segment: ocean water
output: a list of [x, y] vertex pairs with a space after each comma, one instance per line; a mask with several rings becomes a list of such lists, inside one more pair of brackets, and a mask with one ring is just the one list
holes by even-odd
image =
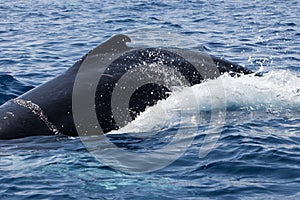
[[[120, 130], [112, 132], [108, 137], [117, 144], [137, 153], [163, 148], [180, 131], [194, 136], [183, 153], [167, 165], [151, 172], [135, 173], [110, 167], [105, 160], [100, 161], [89, 152], [78, 137], [56, 136], [40, 136], [0, 141], [0, 199], [172, 199], [300, 199], [300, 193], [300, 23], [299, 16], [300, 4], [298, 0], [284, 1], [195, 1], [191, 0], [171, 1], [78, 1], [31, 0], [33, 1], [3, 1], [0, 5], [0, 104], [25, 92], [45, 82], [62, 73], [89, 51], [113, 35], [121, 33], [126, 34], [132, 38], [131, 46], [170, 46], [206, 52], [240, 64], [254, 71], [263, 72], [263, 78], [250, 75], [236, 78], [225, 75], [218, 79], [178, 91], [156, 105], [148, 109], [135, 120]], [[211, 105], [218, 96], [209, 89], [220, 83], [225, 100]], [[224, 111], [222, 123], [216, 125], [212, 119], [213, 107]], [[149, 164], [137, 156], [133, 163], [139, 167]], [[210, 133], [218, 133], [213, 140], [205, 142]], [[111, 154], [111, 161], [121, 156], [116, 154]], [[174, 156], [172, 151], [164, 159]], [[131, 134], [139, 138], [132, 140]]]

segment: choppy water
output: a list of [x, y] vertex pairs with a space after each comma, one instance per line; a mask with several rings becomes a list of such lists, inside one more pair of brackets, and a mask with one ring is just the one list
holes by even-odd
[[[204, 113], [209, 112], [211, 108], [209, 102], [211, 97], [207, 88], [213, 81], [180, 91], [175, 95], [185, 104], [175, 105], [172, 97], [149, 109], [133, 122], [110, 137], [118, 144], [143, 152], [145, 148], [158, 149], [178, 131], [178, 123], [184, 126], [186, 133], [194, 133], [196, 128], [198, 133], [185, 153], [177, 160], [165, 168], [150, 173], [130, 174], [114, 170], [95, 159], [85, 148], [79, 138], [70, 138], [62, 136], [39, 136], [0, 142], [0, 197], [4, 199], [22, 199], [26, 198], [39, 199], [132, 199], [169, 199], [180, 198], [186, 199], [215, 198], [248, 199], [283, 198], [300, 199], [300, 67], [300, 21], [298, 17], [300, 4], [297, 0], [283, 1], [159, 1], [55, 1], [44, 1], [10, 1], [1, 2], [0, 29], [0, 103], [15, 97], [40, 84], [60, 74], [91, 49], [114, 34], [125, 33], [132, 37], [134, 46], [170, 46], [205, 51], [241, 64], [253, 70], [266, 72], [263, 77], [244, 76], [237, 78], [227, 76], [221, 77], [226, 101], [226, 122], [222, 127], [220, 137], [212, 151], [205, 157], [199, 159], [199, 150], [202, 145], [210, 123], [194, 120], [197, 116], [194, 111], [199, 109]], [[154, 136], [142, 142], [134, 141], [123, 133], [153, 134]], [[177, 116], [178, 108], [187, 112], [187, 116]], [[192, 92], [196, 105], [186, 100]]]

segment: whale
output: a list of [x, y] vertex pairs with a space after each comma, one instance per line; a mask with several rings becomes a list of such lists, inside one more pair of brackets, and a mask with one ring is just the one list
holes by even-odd
[[[168, 98], [177, 85], [192, 86], [211, 79], [215, 79], [225, 73], [238, 77], [243, 74], [252, 74], [252, 71], [235, 63], [201, 52], [177, 48], [161, 47], [131, 47], [126, 44], [131, 42], [131, 38], [122, 34], [113, 36], [86, 54], [62, 74], [51, 80], [32, 89], [18, 97], [10, 100], [0, 106], [0, 140], [13, 139], [31, 136], [60, 134], [70, 136], [78, 136], [79, 127], [84, 128], [78, 121], [78, 112], [83, 119], [89, 118], [89, 113], [92, 109], [99, 123], [99, 134], [104, 134], [123, 127], [131, 120], [133, 120], [148, 107], [154, 105], [160, 100]], [[116, 116], [119, 107], [126, 107], [127, 116], [123, 119]], [[119, 89], [119, 94], [115, 92], [120, 84], [130, 88], [130, 92]], [[136, 74], [132, 78], [130, 74]], [[86, 119], [84, 123], [90, 123]], [[91, 105], [89, 109], [85, 107]], [[177, 77], [175, 81], [173, 76]]]

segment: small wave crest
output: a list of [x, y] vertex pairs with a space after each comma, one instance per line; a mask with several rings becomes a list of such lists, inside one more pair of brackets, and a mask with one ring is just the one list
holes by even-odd
[[11, 99], [12, 99], [20, 95], [33, 88], [33, 86], [30, 86], [23, 83], [14, 78], [12, 75], [4, 74], [0, 74], [0, 105]]

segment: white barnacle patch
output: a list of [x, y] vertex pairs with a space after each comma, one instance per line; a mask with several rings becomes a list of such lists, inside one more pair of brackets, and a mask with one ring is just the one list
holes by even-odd
[[[51, 123], [46, 115], [40, 107], [36, 104], [31, 101], [20, 99], [12, 99], [11, 101], [16, 104], [21, 106], [27, 108], [41, 120], [42, 120], [52, 133], [56, 135], [60, 133], [59, 132], [55, 125]], [[12, 114], [10, 115], [14, 116], [14, 114], [10, 112], [7, 112], [7, 114]]]

